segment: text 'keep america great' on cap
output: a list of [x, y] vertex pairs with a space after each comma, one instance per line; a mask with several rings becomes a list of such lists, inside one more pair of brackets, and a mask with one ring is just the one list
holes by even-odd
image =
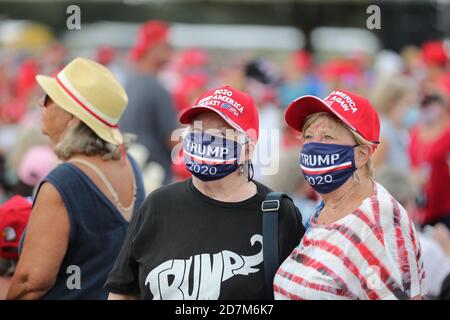
[[207, 91], [199, 97], [191, 108], [185, 110], [180, 116], [179, 120], [181, 124], [188, 124], [192, 123], [194, 116], [203, 112], [214, 112], [224, 119], [231, 127], [247, 135], [250, 140], [257, 142], [259, 134], [259, 121], [258, 112], [251, 96], [233, 87], [227, 85], [219, 88]]

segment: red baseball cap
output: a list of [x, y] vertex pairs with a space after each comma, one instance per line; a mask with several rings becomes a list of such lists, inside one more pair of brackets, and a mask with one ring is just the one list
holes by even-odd
[[192, 48], [191, 49], [187, 49], [180, 53], [179, 61], [178, 63], [178, 67], [183, 70], [185, 69], [194, 68], [200, 68], [206, 65], [207, 65], [209, 57], [208, 58], [208, 53], [204, 50], [200, 49]]
[[141, 59], [145, 52], [156, 44], [168, 38], [169, 25], [163, 21], [153, 20], [147, 22], [141, 26], [138, 32], [137, 42], [131, 51], [131, 58], [136, 61]]
[[23, 197], [16, 195], [0, 206], [0, 257], [7, 260], [18, 259], [18, 250], [20, 239], [28, 222], [32, 207], [32, 203]]
[[224, 119], [231, 127], [247, 135], [252, 140], [256, 142], [258, 140], [259, 130], [259, 118], [257, 110], [252, 97], [249, 95], [237, 89], [227, 85], [219, 88], [208, 91], [199, 97], [191, 108], [187, 109], [181, 113], [179, 120], [181, 124], [191, 124], [194, 116], [200, 113], [210, 111], [214, 112]]
[[309, 115], [320, 112], [327, 112], [334, 115], [354, 131], [358, 133], [366, 140], [375, 144], [379, 144], [380, 124], [378, 115], [368, 99], [343, 90], [334, 90], [323, 100], [317, 97], [310, 95], [300, 97], [293, 101], [288, 107], [285, 114], [285, 119], [287, 124], [294, 129], [298, 131], [302, 130], [305, 120]]
[[441, 66], [445, 65], [449, 58], [443, 41], [427, 41], [422, 46], [422, 58], [426, 64], [431, 65], [441, 65]]

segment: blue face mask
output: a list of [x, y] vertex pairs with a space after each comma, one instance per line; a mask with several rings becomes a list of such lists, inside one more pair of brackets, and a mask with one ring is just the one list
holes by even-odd
[[407, 111], [404, 116], [402, 120], [402, 125], [403, 123], [404, 128], [409, 129], [413, 127], [418, 121], [420, 117], [420, 112], [418, 108], [414, 106], [411, 106]]
[[242, 145], [235, 141], [226, 139], [222, 137], [210, 135], [202, 132], [196, 132], [187, 134], [184, 140], [184, 161], [188, 170], [196, 177], [203, 181], [211, 181], [220, 179], [236, 171], [239, 166], [239, 161], [241, 153]]
[[300, 165], [306, 180], [318, 193], [325, 194], [334, 191], [344, 184], [352, 175], [356, 169], [354, 151], [354, 146], [310, 142], [303, 145], [300, 157]]

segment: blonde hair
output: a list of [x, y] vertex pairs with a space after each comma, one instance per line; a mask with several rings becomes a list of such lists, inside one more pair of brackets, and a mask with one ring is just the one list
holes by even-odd
[[[84, 122], [79, 122], [79, 124], [70, 127], [61, 140], [55, 147], [55, 153], [60, 160], [66, 161], [76, 155], [84, 155], [88, 156], [101, 155], [104, 160], [119, 160], [121, 157], [121, 151], [120, 146], [109, 143], [102, 139], [89, 127]], [[126, 151], [134, 138], [134, 136], [129, 134], [124, 134], [124, 141], [123, 145]]]
[[[314, 122], [322, 118], [328, 119], [332, 124], [334, 129], [344, 129], [350, 132], [358, 146], [368, 146], [373, 147], [373, 143], [370, 142], [363, 138], [360, 134], [356, 132], [340, 121], [334, 116], [329, 113], [325, 112], [318, 112], [311, 115], [307, 117], [305, 121], [302, 129], [302, 133], [308, 129]], [[373, 175], [373, 167], [370, 157], [365, 166], [367, 170], [367, 174], [370, 179]]]
[[404, 76], [397, 75], [386, 78], [381, 78], [378, 82], [373, 91], [372, 98], [374, 105], [378, 111], [384, 114], [388, 114], [396, 104], [409, 94], [414, 92], [415, 87], [412, 81], [408, 78]]

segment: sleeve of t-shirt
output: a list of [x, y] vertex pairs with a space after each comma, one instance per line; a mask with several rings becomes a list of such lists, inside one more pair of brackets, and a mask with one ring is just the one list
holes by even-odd
[[159, 131], [161, 135], [164, 139], [168, 139], [173, 131], [178, 127], [177, 117], [171, 96], [166, 90], [161, 90], [154, 96], [153, 100], [155, 104], [155, 108], [152, 109], [156, 112], [150, 116], [156, 117], [157, 123], [159, 127]]
[[138, 212], [133, 216], [128, 229], [126, 238], [116, 261], [111, 272], [110, 273], [104, 286], [105, 289], [109, 292], [126, 295], [139, 295], [140, 291], [139, 283], [138, 264], [133, 255], [133, 240], [141, 223], [141, 217], [143, 209], [142, 205]]
[[293, 202], [287, 199], [284, 199], [281, 204], [279, 214], [279, 247], [280, 263], [284, 261], [291, 253], [293, 250], [299, 243], [305, 232], [305, 229], [302, 223], [302, 218], [299, 209], [295, 206]]

